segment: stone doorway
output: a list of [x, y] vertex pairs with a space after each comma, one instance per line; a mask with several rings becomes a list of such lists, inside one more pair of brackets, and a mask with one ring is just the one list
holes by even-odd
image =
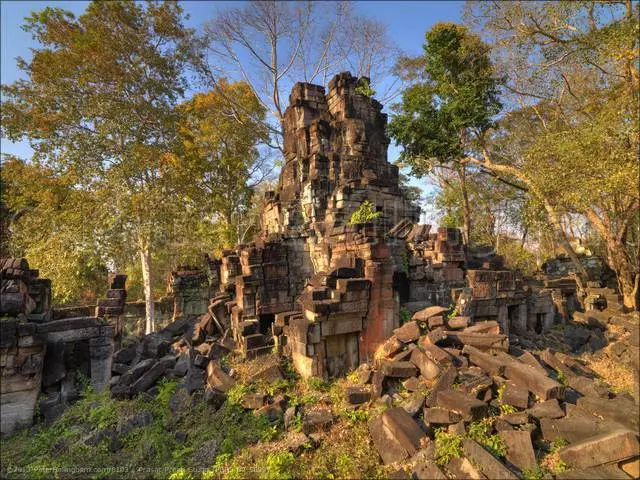
[[272, 329], [271, 325], [275, 322], [275, 314], [261, 314], [259, 317], [259, 330], [261, 334], [270, 336], [272, 333]]
[[355, 332], [346, 334], [327, 337], [326, 342], [326, 354], [327, 372], [330, 377], [344, 376], [344, 375], [358, 367], [359, 363], [359, 355], [358, 332]]
[[405, 272], [400, 272], [396, 271], [393, 275], [393, 288], [394, 292], [398, 294], [400, 303], [402, 304], [410, 301], [410, 286], [409, 281]]

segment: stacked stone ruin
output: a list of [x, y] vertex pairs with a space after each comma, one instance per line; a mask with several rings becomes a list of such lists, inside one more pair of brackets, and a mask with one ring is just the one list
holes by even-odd
[[[464, 271], [465, 253], [458, 228], [440, 228], [432, 233], [430, 225], [418, 225], [419, 208], [404, 199], [399, 185], [398, 168], [387, 161], [386, 115], [377, 101], [357, 92], [358, 79], [343, 72], [330, 81], [328, 93], [318, 85], [298, 83], [293, 88], [283, 122], [285, 161], [276, 190], [267, 193], [260, 236], [252, 243], [223, 252], [221, 260], [208, 259], [209, 277], [214, 289], [230, 298], [219, 297], [218, 303], [226, 303], [232, 335], [239, 349], [249, 357], [274, 349], [292, 358], [294, 366], [304, 376], [337, 377], [372, 359], [375, 349], [399, 326], [401, 309], [411, 313], [429, 305], [451, 305], [465, 286]], [[507, 333], [512, 322], [517, 331], [548, 330], [554, 322], [550, 292], [525, 291], [515, 272], [482, 271], [470, 274], [476, 281], [468, 293], [466, 310], [485, 319], [498, 319]], [[367, 200], [380, 216], [368, 223], [351, 225], [350, 216]]]
[[[111, 363], [114, 350], [114, 340], [121, 325], [122, 312], [126, 296], [124, 289], [125, 276], [116, 276], [107, 294], [107, 301], [99, 300], [95, 316], [66, 317], [60, 314], [54, 316], [51, 304], [51, 281], [38, 278], [38, 271], [30, 269], [26, 259], [0, 259], [0, 373], [1, 379], [0, 402], [2, 409], [0, 432], [5, 435], [19, 426], [32, 424], [38, 395], [43, 395], [39, 401], [40, 411], [45, 418], [60, 412], [71, 402], [79, 398], [86, 383], [90, 383], [96, 391], [107, 387], [111, 377]], [[65, 313], [74, 313], [72, 308]]]
[[[379, 103], [355, 91], [359, 80], [344, 72], [330, 82], [328, 95], [319, 85], [295, 84], [285, 116], [285, 161], [276, 190], [267, 194], [260, 235], [252, 243], [223, 251], [220, 259], [208, 257], [205, 271], [184, 265], [168, 275], [168, 296], [162, 300], [172, 312], [172, 321], [148, 336], [123, 339], [126, 310], [125, 276], [112, 276], [107, 294], [96, 306], [51, 309], [51, 285], [20, 259], [2, 260], [2, 344], [2, 433], [9, 433], [16, 425], [31, 423], [38, 393], [43, 417], [53, 419], [80, 394], [78, 378], [87, 378], [97, 390], [109, 385], [112, 395], [121, 398], [153, 394], [161, 377], [178, 378], [188, 394], [204, 389], [206, 401], [218, 406], [235, 381], [220, 359], [234, 350], [250, 357], [274, 351], [289, 358], [302, 377], [336, 377], [355, 370], [376, 371], [365, 382], [372, 398], [383, 397], [384, 379], [417, 378], [449, 387], [456, 375], [445, 375], [452, 362], [473, 390], [480, 379], [484, 403], [494, 399], [500, 379], [489, 386], [477, 370], [467, 371], [470, 363], [492, 375], [512, 365], [505, 379], [521, 383], [520, 388], [546, 399], [549, 395], [520, 377], [523, 372], [544, 386], [558, 386], [545, 372], [544, 380], [505, 355], [519, 346], [531, 347], [559, 321], [566, 321], [582, 304], [584, 294], [573, 297], [565, 275], [525, 281], [519, 272], [507, 270], [492, 250], [466, 252], [459, 229], [416, 224], [419, 209], [405, 200], [399, 187], [397, 167], [387, 162], [386, 118]], [[590, 293], [606, 299], [608, 309], [585, 314], [583, 325], [568, 325], [563, 334], [573, 352], [602, 349], [614, 337], [607, 332], [607, 325], [621, 322], [633, 334], [611, 353], [626, 361], [638, 351], [637, 328], [616, 317], [616, 293], [589, 282]], [[593, 393], [581, 379], [585, 370], [560, 354], [543, 358], [554, 369], [580, 370], [574, 390]], [[351, 224], [350, 217], [366, 199], [380, 215], [363, 224]], [[283, 406], [275, 399], [264, 400], [258, 408], [272, 413]], [[274, 366], [263, 373], [269, 381], [281, 378]], [[473, 349], [498, 354], [488, 360]], [[439, 353], [438, 345], [448, 353], [440, 358], [428, 357]], [[531, 356], [524, 354], [519, 361], [531, 365]]]
[[[294, 86], [284, 118], [284, 141], [285, 161], [276, 191], [267, 193], [260, 236], [252, 243], [223, 253], [221, 260], [209, 260], [209, 277], [220, 292], [230, 295], [227, 305], [234, 340], [245, 355], [252, 356], [276, 348], [293, 359], [294, 366], [305, 376], [334, 376], [343, 374], [370, 358], [378, 345], [398, 326], [400, 302], [412, 302], [419, 307], [426, 301], [449, 302], [451, 287], [462, 285], [462, 272], [459, 268], [464, 260], [458, 230], [442, 229], [437, 233], [430, 233], [429, 226], [415, 226], [420, 210], [403, 198], [398, 182], [398, 168], [387, 161], [386, 116], [378, 102], [356, 92], [358, 79], [344, 72], [330, 81], [328, 95], [321, 86], [299, 83]], [[372, 223], [351, 226], [349, 221], [352, 214], [367, 199], [381, 215]]]
[[[50, 303], [50, 282], [38, 278], [38, 271], [30, 269], [25, 259], [0, 259], [0, 326], [0, 403], [2, 412], [0, 427], [0, 432], [9, 433], [18, 425], [31, 423], [36, 402], [40, 389], [43, 363], [47, 345], [36, 335], [36, 325], [28, 321], [28, 317], [47, 319]], [[31, 297], [30, 291], [36, 293], [38, 302]]]

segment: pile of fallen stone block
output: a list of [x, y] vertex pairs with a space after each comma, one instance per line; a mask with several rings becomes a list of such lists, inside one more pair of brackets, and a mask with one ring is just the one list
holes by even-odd
[[131, 398], [137, 395], [144, 394], [154, 396], [158, 391], [158, 382], [163, 378], [179, 380], [179, 389], [183, 389], [190, 395], [196, 392], [204, 393], [206, 401], [215, 401], [219, 406], [224, 400], [224, 394], [233, 383], [231, 378], [221, 365], [220, 358], [234, 349], [235, 345], [230, 336], [229, 326], [221, 322], [216, 311], [229, 297], [212, 299], [208, 312], [199, 317], [187, 316], [178, 318], [161, 330], [141, 337], [128, 337], [123, 340], [122, 348], [114, 353], [110, 389], [112, 396], [123, 399]]
[[[416, 313], [411, 321], [401, 326], [378, 350], [373, 365], [362, 365], [358, 370], [359, 385], [350, 388], [346, 393], [348, 401], [355, 405], [373, 401], [390, 407], [369, 423], [371, 438], [384, 463], [399, 466], [394, 478], [471, 478], [517, 478], [537, 468], [540, 454], [555, 440], [566, 444], [557, 453], [570, 470], [557, 474], [557, 478], [637, 478], [640, 459], [638, 436], [638, 405], [628, 393], [614, 393], [597, 379], [597, 375], [583, 363], [567, 355], [547, 349], [536, 355], [510, 344], [507, 336], [501, 333], [497, 321], [488, 321], [471, 324], [469, 317], [448, 317], [443, 307], [429, 307]], [[489, 437], [497, 435], [506, 448], [503, 456], [490, 453], [491, 449], [471, 433], [480, 421]], [[443, 462], [440, 432], [459, 438], [460, 452]]]

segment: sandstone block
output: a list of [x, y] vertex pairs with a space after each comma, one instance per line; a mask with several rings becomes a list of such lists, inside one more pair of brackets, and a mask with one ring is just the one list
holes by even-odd
[[477, 420], [485, 416], [488, 410], [488, 405], [472, 396], [453, 390], [444, 390], [438, 392], [436, 398], [437, 406], [444, 408], [453, 410], [460, 413], [464, 421], [469, 422]]
[[578, 443], [572, 444], [559, 451], [559, 455], [561, 459], [571, 466], [578, 468], [587, 468], [613, 462], [617, 462], [632, 458], [639, 455], [640, 447], [636, 432], [629, 430], [618, 430], [614, 432], [598, 435], [588, 438]]
[[507, 447], [507, 452], [506, 459], [512, 464], [521, 470], [534, 469], [537, 464], [529, 432], [523, 431], [512, 430], [508, 431], [501, 431], [499, 434]]

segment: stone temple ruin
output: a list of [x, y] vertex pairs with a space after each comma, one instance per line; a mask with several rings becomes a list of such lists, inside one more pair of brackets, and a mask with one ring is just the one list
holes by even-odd
[[[168, 276], [168, 295], [156, 303], [158, 331], [146, 336], [127, 335], [126, 323], [141, 323], [140, 302], [126, 303], [125, 275], [112, 276], [106, 296], [94, 306], [52, 309], [50, 281], [40, 279], [23, 258], [1, 260], [0, 352], [2, 424], [3, 435], [32, 422], [37, 400], [44, 420], [53, 419], [81, 394], [78, 378], [85, 378], [97, 391], [108, 387], [114, 397], [125, 398], [152, 393], [161, 376], [178, 379], [188, 393], [205, 390], [204, 400], [218, 406], [235, 380], [221, 365], [220, 356], [234, 350], [250, 358], [274, 351], [288, 358], [302, 377], [332, 378], [354, 370], [366, 373], [367, 395], [351, 392], [355, 398], [381, 397], [385, 379], [408, 378], [417, 390], [418, 375], [449, 389], [457, 374], [468, 376], [469, 391], [477, 391], [478, 372], [467, 368], [470, 361], [494, 375], [511, 365], [509, 380], [517, 383], [526, 405], [531, 391], [545, 400], [559, 396], [560, 384], [519, 365], [530, 357], [510, 358], [486, 358], [475, 350], [507, 352], [513, 337], [525, 348], [582, 307], [587, 310], [605, 300], [612, 309], [618, 300], [612, 290], [591, 285], [593, 301], [584, 302], [575, 282], [565, 270], [549, 266], [542, 279], [525, 280], [519, 272], [508, 270], [491, 250], [466, 251], [459, 230], [418, 224], [420, 210], [403, 196], [397, 167], [387, 161], [386, 117], [379, 102], [356, 92], [358, 79], [345, 72], [331, 80], [327, 94], [322, 86], [300, 83], [294, 86], [284, 118], [285, 160], [276, 191], [267, 192], [259, 236], [252, 242], [224, 252], [220, 259], [207, 257], [205, 270], [182, 266]], [[575, 352], [584, 345], [601, 349], [604, 336], [598, 314], [583, 314], [585, 326], [572, 326], [571, 335]], [[377, 215], [365, 224], [350, 222], [353, 213], [367, 200]], [[374, 442], [383, 453], [393, 418], [388, 425], [372, 426]], [[483, 401], [491, 399], [491, 378], [481, 377]], [[637, 344], [617, 350], [621, 358], [633, 358]], [[264, 369], [271, 381], [282, 378], [278, 367]], [[448, 400], [439, 405], [435, 393], [428, 407], [450, 408]], [[259, 404], [260, 411], [272, 411], [277, 403]], [[551, 365], [560, 361], [550, 353], [545, 359]], [[425, 330], [429, 334], [416, 345]]]
[[[226, 304], [234, 339], [244, 354], [251, 356], [275, 348], [291, 357], [297, 370], [304, 376], [339, 376], [372, 359], [375, 349], [400, 326], [400, 309], [414, 312], [429, 305], [448, 305], [456, 300], [451, 293], [464, 288], [465, 253], [459, 229], [441, 228], [432, 233], [430, 225], [418, 225], [419, 209], [404, 198], [399, 185], [398, 168], [387, 160], [386, 116], [380, 103], [356, 92], [358, 79], [345, 72], [330, 81], [328, 94], [321, 86], [299, 83], [294, 86], [284, 118], [284, 142], [285, 160], [276, 191], [267, 193], [260, 237], [254, 242], [223, 253], [222, 259], [209, 265], [221, 294], [217, 305]], [[553, 322], [553, 306], [550, 295], [523, 291], [521, 279], [514, 272], [467, 271], [472, 283], [468, 306], [481, 318], [498, 320], [507, 332], [511, 323], [518, 331], [549, 329]], [[364, 201], [369, 201], [380, 215], [373, 222], [352, 225], [349, 218]]]

